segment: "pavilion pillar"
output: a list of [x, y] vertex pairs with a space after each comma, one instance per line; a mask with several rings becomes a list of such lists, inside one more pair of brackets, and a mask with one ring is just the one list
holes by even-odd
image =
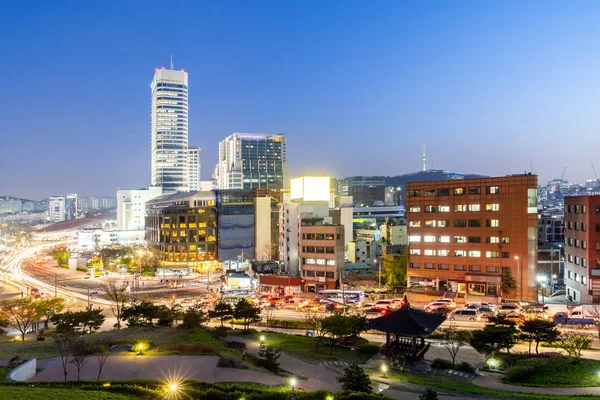
[[399, 341], [399, 335], [397, 334], [395, 334], [395, 342], [398, 343]]
[[424, 338], [425, 337], [421, 336], [420, 341], [421, 348], [423, 348], [425, 344], [424, 342]]
[[413, 336], [412, 339], [412, 350], [413, 354], [416, 354], [417, 350], [416, 352], [416, 337]]
[[390, 340], [390, 336], [391, 336], [389, 332], [386, 332], [386, 344], [388, 344], [389, 346]]

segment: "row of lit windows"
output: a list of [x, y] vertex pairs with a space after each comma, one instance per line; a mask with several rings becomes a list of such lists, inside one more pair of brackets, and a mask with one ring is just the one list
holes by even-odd
[[[574, 280], [578, 282], [580, 281], [580, 276], [579, 274], [569, 270], [566, 275], [568, 279]], [[581, 275], [581, 282], [583, 285], [587, 285], [588, 280], [587, 276], [583, 275]]]
[[[319, 234], [319, 233], [315, 234], [311, 233], [306, 233], [304, 234], [303, 235], [303, 239], [308, 240], [335, 240], [335, 234], [331, 233], [323, 234], [324, 233]], [[339, 233], [338, 235], [338, 240], [339, 238]]]
[[485, 253], [485, 258], [510, 258], [510, 252], [488, 251], [483, 252], [479, 250], [456, 250], [452, 251], [447, 249], [442, 249], [438, 250], [434, 249], [429, 249], [409, 248], [409, 255], [439, 256], [444, 257], [453, 255], [456, 257], [468, 257], [481, 258], [483, 253]]
[[[450, 220], [428, 220], [420, 221], [410, 220], [409, 223], [409, 227], [417, 228], [424, 227], [430, 228], [441, 227], [450, 227]], [[476, 219], [474, 220], [467, 220], [464, 219], [460, 220], [454, 220], [454, 227], [481, 227], [481, 220]], [[486, 222], [486, 227], [499, 227], [499, 219], [487, 219]]]
[[586, 240], [582, 240], [570, 238], [566, 239], [566, 244], [569, 246], [578, 248], [587, 249], [587, 242]]
[[573, 264], [579, 265], [583, 267], [587, 267], [587, 260], [586, 258], [582, 258], [578, 256], [574, 256], [573, 254], [567, 254], [567, 260], [571, 263], [575, 263]]
[[309, 246], [303, 246], [301, 251], [308, 253], [319, 253], [334, 254], [335, 252], [335, 248], [333, 247], [310, 246]]
[[[428, 243], [432, 243], [436, 242], [443, 243], [451, 243], [451, 236], [445, 236], [425, 235], [422, 237], [419, 235], [409, 235], [408, 238], [409, 243], [417, 243], [422, 241]], [[453, 236], [453, 243], [482, 243], [482, 238], [479, 236]], [[486, 237], [485, 242], [488, 243], [500, 243], [501, 240], [503, 244], [504, 243], [509, 243], [510, 241], [509, 237], [505, 237], [489, 236], [491, 237]]]
[[[477, 265], [453, 265], [454, 271], [461, 271], [478, 272], [482, 272], [482, 267]], [[500, 273], [500, 266], [485, 266], [485, 272], [490, 273]], [[437, 264], [437, 270], [450, 270], [450, 264]], [[424, 269], [436, 269], [436, 264], [430, 263], [423, 264]], [[410, 263], [408, 268], [415, 269], [420, 269], [422, 264], [418, 263]]]
[[[460, 188], [454, 188], [452, 192], [455, 195], [477, 195], [481, 194], [481, 187], [472, 187], [466, 188], [462, 187]], [[427, 189], [423, 190], [423, 196], [449, 196], [451, 192], [450, 188], [444, 188], [440, 189]], [[486, 186], [486, 194], [496, 194], [500, 193], [498, 186]], [[421, 190], [412, 190], [408, 193], [410, 197], [417, 197], [421, 195]]]
[[[457, 205], [454, 205], [454, 212], [480, 212], [482, 209], [481, 204], [461, 204]], [[436, 212], [450, 212], [450, 205], [441, 205], [437, 206], [433, 205], [423, 206], [423, 211], [427, 213]], [[499, 211], [500, 207], [500, 203], [488, 203], [484, 206], [486, 211]], [[421, 206], [409, 206], [409, 213], [414, 213], [421, 212]]]
[[309, 265], [321, 265], [326, 266], [324, 265], [331, 266], [335, 266], [336, 263], [335, 260], [318, 259], [310, 258], [305, 258], [303, 263]]

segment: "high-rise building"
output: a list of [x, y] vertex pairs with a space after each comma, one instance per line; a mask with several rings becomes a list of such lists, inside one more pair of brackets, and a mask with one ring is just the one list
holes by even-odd
[[219, 144], [218, 184], [219, 189], [253, 189], [257, 188], [270, 189], [284, 189], [287, 184], [288, 172], [288, 167], [286, 143], [286, 137], [282, 134], [257, 134], [235, 133], [228, 137]]
[[174, 70], [172, 61], [170, 69], [156, 69], [151, 86], [151, 122], [152, 144], [151, 178], [152, 186], [161, 186], [164, 194], [188, 190], [189, 186], [188, 177], [189, 173], [188, 154], [188, 75], [184, 70], [178, 71]]
[[151, 186], [147, 189], [127, 190], [117, 190], [117, 229], [122, 231], [135, 230], [141, 230], [145, 228], [146, 206], [147, 202], [157, 197], [162, 195], [162, 188], [157, 186]]
[[[407, 183], [407, 211], [409, 252], [407, 274], [409, 286], [420, 285], [436, 290], [487, 296], [498, 296], [521, 300], [536, 300], [536, 277], [538, 241], [537, 177], [530, 174], [492, 178], [414, 182]], [[511, 293], [501, 293], [501, 275], [504, 270], [509, 270], [519, 286]]]
[[73, 220], [77, 218], [77, 194], [69, 194], [71, 195], [57, 196], [53, 196], [49, 198], [49, 205], [48, 209], [49, 217], [50, 222], [58, 222], [70, 220]]
[[200, 187], [201, 167], [200, 156], [201, 147], [188, 147], [188, 163], [189, 167], [188, 176], [189, 183], [188, 181], [189, 191], [197, 191], [201, 190]]
[[587, 196], [573, 196], [565, 197], [565, 228], [564, 232], [565, 240], [564, 252], [565, 254], [564, 275], [568, 300], [585, 304], [600, 303], [600, 195], [589, 195]]
[[385, 191], [385, 178], [382, 176], [355, 176], [337, 180], [336, 185], [336, 194], [339, 196], [352, 196], [355, 204], [371, 204], [376, 201], [384, 201], [386, 196]]

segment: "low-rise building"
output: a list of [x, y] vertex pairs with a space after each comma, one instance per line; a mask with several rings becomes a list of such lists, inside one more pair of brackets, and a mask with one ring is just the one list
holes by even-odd
[[305, 220], [300, 228], [301, 242], [300, 258], [301, 262], [301, 276], [303, 283], [303, 290], [308, 291], [317, 292], [323, 289], [334, 289], [339, 286], [339, 281], [343, 274], [344, 268], [344, 227], [341, 225], [323, 225], [322, 220]]

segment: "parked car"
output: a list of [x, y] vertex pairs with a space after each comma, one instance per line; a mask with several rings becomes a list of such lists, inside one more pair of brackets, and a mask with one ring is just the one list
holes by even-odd
[[457, 320], [458, 321], [469, 321], [473, 322], [481, 320], [481, 315], [478, 310], [472, 309], [468, 309], [462, 308], [464, 309], [457, 310], [451, 313], [448, 318], [451, 321]]
[[432, 302], [423, 307], [425, 311], [433, 311], [439, 309], [449, 309], [449, 303], [445, 302]]
[[392, 308], [400, 308], [404, 302], [404, 299], [402, 298], [398, 299], [393, 299], [392, 302]]
[[517, 304], [503, 304], [498, 307], [498, 313], [501, 314], [509, 314], [514, 312], [518, 312], [520, 310], [520, 306]]
[[517, 325], [522, 323], [526, 321], [527, 317], [521, 313], [517, 312], [510, 312], [512, 313], [505, 314], [505, 318], [508, 320], [515, 322]]
[[454, 300], [455, 299], [447, 298], [441, 298], [434, 301], [435, 302], [443, 302], [448, 304], [448, 308], [454, 309], [456, 308], [456, 304]]
[[492, 308], [496, 308], [496, 305], [491, 303], [485, 302], [470, 302], [465, 304], [465, 308], [476, 308], [478, 309], [483, 307]]
[[375, 307], [384, 308], [392, 308], [393, 302], [392, 304], [392, 300], [380, 300], [375, 303]]
[[480, 307], [478, 310], [478, 311], [482, 316], [483, 317], [495, 316], [497, 313], [495, 307], [494, 308], [486, 307]]

